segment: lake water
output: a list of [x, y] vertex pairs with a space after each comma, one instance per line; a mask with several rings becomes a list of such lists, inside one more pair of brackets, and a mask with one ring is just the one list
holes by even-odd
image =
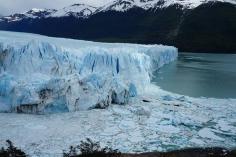
[[159, 70], [154, 73], [154, 77], [152, 81], [163, 89], [172, 92], [176, 93], [190, 96], [195, 97], [203, 97], [226, 98], [236, 98], [236, 54], [214, 54], [192, 53], [180, 53], [177, 61], [173, 62], [168, 65], [166, 65]]

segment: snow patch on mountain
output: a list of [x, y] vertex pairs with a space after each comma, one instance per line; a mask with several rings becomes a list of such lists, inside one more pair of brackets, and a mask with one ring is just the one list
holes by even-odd
[[85, 110], [93, 108], [104, 108], [108, 106], [112, 103], [119, 104], [128, 104], [129, 98], [142, 93], [147, 85], [150, 84], [150, 76], [152, 71], [176, 59], [178, 54], [176, 48], [170, 46], [156, 45], [120, 44], [114, 44], [100, 43], [67, 39], [52, 38], [36, 35], [20, 33], [0, 32], [0, 105], [2, 110], [31, 113], [52, 112], [63, 112], [81, 110]]
[[155, 5], [156, 1], [157, 0], [116, 0], [118, 1], [114, 1], [105, 5], [100, 8], [99, 8], [97, 12], [103, 12], [111, 10], [123, 12], [135, 7], [146, 9], [152, 8]]
[[44, 18], [49, 15], [55, 12], [57, 10], [53, 9], [42, 9], [34, 8], [24, 13], [18, 13], [8, 16], [7, 16], [0, 18], [1, 21], [13, 22], [20, 21], [24, 19], [31, 19], [40, 18]]
[[66, 8], [61, 9], [50, 15], [47, 17], [57, 17], [72, 16], [80, 18], [83, 17], [81, 18], [86, 18], [91, 15], [95, 12], [97, 8], [89, 5], [81, 4], [75, 4], [68, 7], [64, 7]]
[[92, 15], [96, 14], [100, 12], [113, 11], [124, 12], [132, 8], [141, 8], [145, 10], [152, 9], [166, 8], [170, 6], [176, 5], [181, 8], [184, 9], [193, 9], [197, 7], [202, 4], [212, 2], [225, 2], [233, 4], [236, 4], [236, 0], [115, 0], [115, 1], [105, 4], [99, 8], [84, 4], [74, 4], [70, 6], [57, 10], [53, 9], [40, 9], [34, 8], [24, 13], [18, 13], [11, 15], [3, 17], [0, 17], [0, 22], [5, 22], [3, 21], [12, 22], [20, 21], [24, 19], [46, 18], [52, 17], [53, 18], [58, 18], [62, 17], [73, 16], [79, 18], [88, 18]]
[[109, 3], [98, 9], [96, 12], [103, 12], [111, 10], [122, 12], [126, 11], [132, 8], [141, 8], [147, 10], [149, 9], [166, 8], [173, 5], [178, 5], [184, 9], [193, 9], [197, 7], [202, 4], [210, 2], [226, 2], [234, 4], [236, 4], [236, 1], [232, 0], [116, 0], [116, 1]]

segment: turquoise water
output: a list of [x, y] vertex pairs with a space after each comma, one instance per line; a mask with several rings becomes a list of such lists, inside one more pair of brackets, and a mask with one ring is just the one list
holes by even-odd
[[236, 54], [214, 54], [184, 53], [180, 53], [177, 61], [173, 62], [168, 65], [166, 65], [159, 70], [154, 73], [154, 77], [152, 81], [163, 89], [172, 92], [176, 93], [190, 96], [195, 97], [203, 97], [226, 98], [236, 98]]

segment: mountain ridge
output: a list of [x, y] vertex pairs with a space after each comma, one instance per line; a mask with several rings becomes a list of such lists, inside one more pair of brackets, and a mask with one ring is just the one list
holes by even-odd
[[197, 7], [202, 4], [212, 2], [225, 2], [229, 3], [234, 4], [236, 5], [236, 0], [116, 0], [114, 1], [106, 4], [100, 7], [96, 7], [89, 5], [81, 3], [71, 5], [58, 10], [54, 9], [47, 9], [33, 8], [30, 10], [24, 13], [17, 13], [7, 16], [0, 17], [0, 21], [4, 21], [5, 20], [9, 22], [18, 21], [23, 19], [24, 18], [44, 18], [57, 17], [72, 16], [80, 18], [87, 18], [92, 15], [96, 14], [100, 12], [104, 12], [113, 10], [115, 11], [124, 12], [130, 9], [135, 7], [144, 9], [145, 10], [161, 8], [165, 8], [170, 6], [177, 5], [181, 8], [184, 9], [193, 9]]
[[85, 16], [77, 16], [77, 14], [70, 14], [60, 17], [54, 17], [47, 14], [47, 17], [37, 18], [24, 18], [19, 21], [8, 22], [4, 21], [0, 22], [0, 30], [1, 30], [35, 33], [50, 36], [86, 40], [106, 42], [121, 42], [147, 44], [160, 44], [171, 45], [179, 48], [180, 51], [191, 52], [199, 52], [232, 53], [236, 53], [236, 7], [233, 3], [214, 1], [209, 1], [211, 2], [204, 3], [193, 9], [185, 8], [178, 4], [174, 4], [167, 7], [159, 7], [148, 9], [144, 9], [140, 7], [132, 7], [124, 11], [119, 11], [111, 9], [103, 12], [102, 9], [98, 8], [99, 11]]

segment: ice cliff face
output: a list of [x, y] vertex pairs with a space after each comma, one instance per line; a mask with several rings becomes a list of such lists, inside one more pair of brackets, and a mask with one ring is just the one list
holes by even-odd
[[0, 111], [8, 111], [28, 113], [50, 113], [92, 109], [93, 108], [104, 108], [108, 106], [112, 103], [117, 104], [128, 104], [129, 98], [142, 93], [146, 85], [150, 83], [150, 77], [152, 70], [172, 61], [177, 58], [177, 49], [169, 46], [155, 45], [116, 44], [99, 43], [66, 39], [52, 38], [43, 36], [30, 34], [5, 32], [0, 32]]

